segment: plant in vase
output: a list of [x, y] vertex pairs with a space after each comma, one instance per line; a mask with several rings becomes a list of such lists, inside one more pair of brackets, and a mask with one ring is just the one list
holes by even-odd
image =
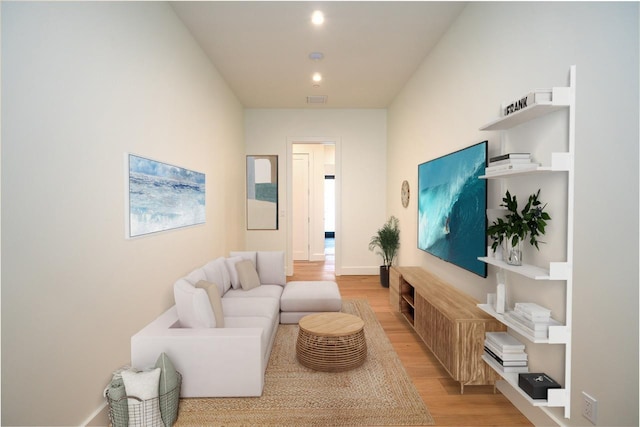
[[522, 251], [521, 246], [528, 236], [530, 244], [539, 250], [539, 243], [545, 243], [538, 240], [540, 236], [545, 234], [546, 221], [552, 220], [550, 215], [544, 211], [547, 205], [539, 201], [540, 189], [537, 193], [530, 195], [527, 203], [523, 209], [518, 212], [518, 204], [516, 196], [513, 196], [507, 191], [500, 206], [506, 208], [507, 213], [504, 218], [499, 218], [490, 225], [487, 229], [487, 234], [493, 241], [491, 247], [494, 253], [499, 246], [504, 244], [504, 258], [507, 263], [513, 265], [522, 265]]
[[400, 244], [399, 238], [400, 232], [398, 227], [399, 221], [395, 216], [391, 216], [384, 225], [380, 228], [374, 236], [372, 236], [369, 245], [369, 250], [373, 251], [378, 248], [377, 254], [381, 256], [383, 260], [383, 264], [380, 268], [380, 280], [383, 287], [389, 287], [389, 270], [397, 254]]

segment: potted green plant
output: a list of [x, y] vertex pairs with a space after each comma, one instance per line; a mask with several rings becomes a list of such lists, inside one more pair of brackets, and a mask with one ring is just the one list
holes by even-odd
[[544, 235], [547, 222], [552, 219], [549, 214], [544, 211], [547, 205], [539, 201], [540, 189], [534, 194], [530, 195], [527, 203], [523, 209], [519, 211], [516, 195], [512, 196], [508, 190], [500, 206], [506, 208], [507, 212], [504, 218], [499, 218], [490, 225], [487, 229], [487, 234], [493, 241], [491, 248], [495, 251], [501, 245], [505, 245], [503, 253], [506, 263], [513, 265], [522, 265], [522, 255], [521, 244], [529, 236], [529, 243], [534, 246], [539, 250], [539, 243], [545, 243], [539, 240], [539, 236]]
[[383, 287], [389, 287], [389, 269], [393, 263], [400, 245], [400, 231], [398, 227], [399, 223], [398, 219], [394, 216], [391, 216], [383, 226], [377, 232], [371, 239], [368, 250], [373, 251], [377, 249], [377, 253], [383, 258], [383, 265], [380, 266], [380, 282]]

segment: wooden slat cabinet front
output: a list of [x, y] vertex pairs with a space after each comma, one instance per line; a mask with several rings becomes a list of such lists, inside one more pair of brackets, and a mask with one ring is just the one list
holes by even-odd
[[411, 293], [414, 303], [413, 321], [412, 325], [418, 334], [454, 380], [460, 382], [462, 393], [465, 385], [474, 385], [493, 384], [498, 377], [492, 369], [481, 360], [484, 346], [485, 332], [507, 330], [502, 324], [478, 308], [476, 300], [442, 281], [419, 267], [396, 267], [400, 291], [399, 300], [403, 300], [403, 293]]
[[389, 291], [390, 305], [394, 311], [400, 311], [400, 273], [395, 267], [391, 267], [390, 272], [390, 282]]

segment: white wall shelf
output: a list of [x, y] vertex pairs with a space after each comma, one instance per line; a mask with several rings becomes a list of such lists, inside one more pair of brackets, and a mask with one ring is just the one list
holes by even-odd
[[552, 101], [540, 102], [530, 106], [512, 114], [495, 119], [480, 129], [484, 131], [497, 130], [507, 130], [526, 122], [530, 121], [547, 114], [560, 110], [568, 108], [571, 104], [571, 87], [557, 87], [552, 89]]
[[566, 340], [568, 335], [566, 326], [552, 319], [549, 328], [549, 334], [547, 338], [534, 337], [531, 333], [527, 331], [518, 325], [506, 320], [503, 314], [497, 313], [491, 305], [487, 304], [478, 304], [478, 307], [504, 324], [531, 342], [535, 343], [554, 344], [566, 344]]
[[532, 406], [543, 407], [559, 407], [566, 406], [568, 393], [566, 389], [549, 389], [547, 399], [533, 399], [523, 390], [519, 387], [518, 380], [518, 373], [503, 372], [497, 362], [494, 361], [489, 357], [483, 354], [482, 359], [504, 379], [508, 383], [524, 397]]
[[489, 257], [478, 257], [479, 260], [488, 264], [496, 266], [505, 270], [510, 271], [534, 280], [567, 280], [567, 279], [571, 273], [571, 268], [566, 262], [554, 262], [550, 263], [549, 269], [526, 264], [523, 264], [519, 266], [511, 265], [504, 261]]
[[514, 169], [487, 173], [479, 177], [481, 179], [491, 179], [530, 175], [555, 172], [567, 172], [571, 169], [572, 159], [572, 154], [563, 152], [561, 153], [552, 153], [552, 157], [551, 166], [538, 166], [535, 168], [522, 170]]
[[549, 270], [531, 265], [524, 264], [519, 266], [510, 265], [504, 261], [489, 257], [480, 257], [477, 259], [486, 263], [493, 265], [506, 270], [511, 271], [534, 280], [550, 280], [550, 272]]
[[516, 126], [554, 112], [569, 109], [568, 151], [551, 153], [551, 166], [539, 166], [524, 170], [508, 170], [489, 173], [479, 177], [483, 179], [504, 179], [513, 177], [528, 176], [558, 172], [567, 173], [567, 212], [566, 261], [551, 262], [548, 269], [531, 265], [513, 266], [492, 257], [478, 257], [480, 261], [534, 280], [565, 281], [566, 291], [565, 314], [566, 319], [565, 326], [555, 321], [549, 328], [547, 338], [537, 338], [523, 328], [506, 319], [502, 314], [497, 313], [491, 305], [479, 303], [478, 307], [504, 324], [516, 333], [534, 343], [553, 344], [564, 344], [565, 352], [564, 389], [549, 389], [548, 400], [531, 399], [518, 385], [518, 373], [504, 373], [499, 365], [489, 357], [483, 356], [483, 360], [490, 366], [534, 406], [549, 407], [564, 407], [564, 418], [570, 418], [571, 384], [571, 323], [572, 319], [573, 259], [574, 190], [575, 117], [575, 116], [576, 65], [570, 67], [569, 79], [570, 83], [568, 87], [554, 87], [551, 91], [551, 100], [539, 102], [507, 116], [497, 118], [480, 129], [484, 131], [501, 130], [504, 137], [506, 131]]

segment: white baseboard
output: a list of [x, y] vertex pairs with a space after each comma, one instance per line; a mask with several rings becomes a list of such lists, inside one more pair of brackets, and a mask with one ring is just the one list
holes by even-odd
[[309, 261], [325, 261], [325, 254], [323, 253], [313, 253], [315, 254], [310, 254]]
[[102, 405], [91, 414], [81, 425], [82, 427], [93, 426], [109, 426], [108, 405], [106, 400]]
[[342, 266], [340, 271], [341, 275], [373, 275], [378, 276], [380, 271], [379, 266], [375, 267], [368, 267], [346, 266]]

